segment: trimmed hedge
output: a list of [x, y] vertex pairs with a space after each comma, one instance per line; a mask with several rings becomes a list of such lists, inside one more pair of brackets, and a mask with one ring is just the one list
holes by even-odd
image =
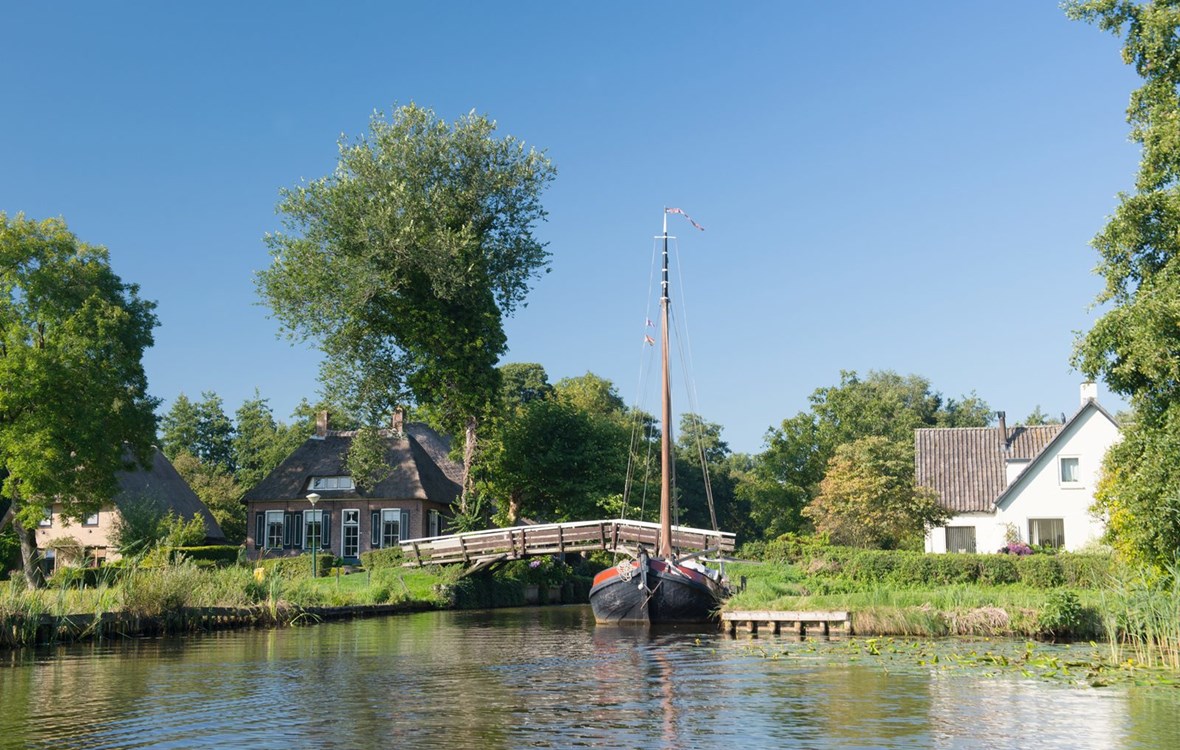
[[[310, 578], [312, 571], [312, 563], [310, 555], [305, 554], [297, 556], [265, 559], [256, 562], [256, 566], [265, 568], [269, 574], [276, 574], [287, 579]], [[329, 553], [318, 553], [316, 562], [317, 576], [323, 577], [328, 575], [336, 560], [335, 556]]]
[[405, 559], [401, 547], [390, 547], [382, 549], [372, 550], [361, 553], [360, 557], [363, 567], [370, 570], [400, 568]]
[[[872, 550], [827, 546], [792, 537], [766, 542], [761, 551], [766, 562], [786, 562], [798, 565], [808, 575], [818, 579], [841, 580], [858, 583], [884, 583], [901, 586], [920, 586], [977, 583], [991, 585], [1022, 584], [1041, 589], [1068, 587], [1086, 589], [1100, 588], [1113, 572], [1113, 559], [1107, 555], [1062, 552], [1054, 555], [1038, 554], [1023, 556], [999, 554], [929, 554], [908, 551]], [[743, 548], [744, 555], [754, 550], [748, 546]]]
[[230, 545], [208, 545], [206, 546], [176, 547], [171, 549], [172, 556], [183, 555], [188, 559], [198, 562], [203, 561], [210, 561], [220, 566], [228, 566], [238, 563], [243, 551], [243, 547]]

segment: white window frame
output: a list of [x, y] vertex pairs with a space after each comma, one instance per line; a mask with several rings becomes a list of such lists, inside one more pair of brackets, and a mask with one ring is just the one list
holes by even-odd
[[[303, 522], [304, 526], [303, 542], [302, 549], [314, 551], [322, 547], [323, 509], [304, 510]], [[311, 533], [312, 524], [316, 524], [316, 530], [314, 534]], [[314, 537], [316, 541], [315, 547], [311, 545], [310, 540]]]
[[53, 514], [51, 509], [46, 509], [42, 519], [38, 523], [39, 528], [49, 528], [53, 526]]
[[435, 537], [439, 536], [442, 528], [441, 513], [437, 510], [432, 509], [428, 511], [428, 535], [431, 537]]
[[[268, 550], [283, 549], [284, 545], [285, 531], [285, 511], [281, 510], [265, 510], [263, 529], [265, 535], [264, 544], [264, 548]], [[277, 518], [277, 544], [272, 544], [272, 525], [276, 523]]]
[[[341, 517], [341, 539], [340, 556], [343, 558], [355, 558], [359, 556], [361, 543], [360, 532], [360, 509], [343, 509]], [[347, 535], [350, 529], [355, 529], [356, 537], [354, 554], [348, 554], [347, 539]], [[348, 521], [350, 514], [352, 514], [353, 522]]]
[[83, 526], [98, 526], [100, 522], [100, 512], [96, 512], [88, 517], [83, 521]]
[[351, 476], [341, 475], [335, 476], [319, 476], [311, 478], [310, 488], [313, 490], [351, 490], [355, 488], [355, 484]]
[[[974, 526], [966, 525], [950, 526], [945, 527], [945, 544], [946, 552], [951, 553], [958, 553], [962, 552], [969, 553], [973, 553], [977, 552], [977, 531]], [[952, 548], [951, 541], [952, 531], [959, 532], [969, 531], [971, 549], [963, 550]]]
[[[1068, 489], [1075, 489], [1082, 488], [1081, 473], [1081, 464], [1080, 457], [1074, 455], [1058, 457], [1058, 480], [1060, 487]], [[1074, 479], [1068, 481], [1065, 477], [1065, 466], [1067, 461], [1073, 462], [1074, 472]]]
[[[402, 522], [401, 509], [397, 508], [383, 508], [380, 512], [380, 538], [381, 548], [396, 547], [405, 536], [405, 531], [402, 527]], [[388, 537], [388, 524], [395, 523], [398, 530], [396, 536], [392, 541]]]
[[[1063, 518], [1028, 518], [1028, 530], [1029, 538], [1028, 542], [1030, 546], [1042, 546], [1046, 543], [1043, 540], [1041, 525], [1049, 523], [1059, 524], [1061, 531], [1059, 544], [1057, 536], [1052, 539], [1052, 546], [1057, 549], [1065, 549], [1065, 527]], [[1034, 536], [1034, 524], [1038, 533]]]

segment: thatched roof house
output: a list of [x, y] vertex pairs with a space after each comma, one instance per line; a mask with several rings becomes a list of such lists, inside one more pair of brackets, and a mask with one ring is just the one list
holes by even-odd
[[[403, 424], [396, 415], [391, 428], [380, 433], [385, 442], [385, 462], [391, 472], [370, 488], [361, 488], [348, 472], [347, 456], [356, 432], [328, 430], [326, 414], [321, 415], [316, 434], [310, 437], [242, 498], [248, 513], [248, 549], [253, 556], [297, 554], [315, 547], [352, 562], [361, 552], [395, 545], [402, 539], [439, 535], [452, 502], [458, 498], [461, 488], [462, 467], [449, 458], [449, 442], [424, 423]], [[316, 504], [309, 502], [308, 495], [315, 495]]]

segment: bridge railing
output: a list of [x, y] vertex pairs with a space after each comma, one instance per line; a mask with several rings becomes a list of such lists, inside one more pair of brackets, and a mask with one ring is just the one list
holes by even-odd
[[[636, 551], [641, 544], [653, 550], [658, 543], [659, 523], [624, 520], [608, 520], [533, 525], [495, 529], [444, 536], [406, 540], [400, 543], [409, 566], [462, 563], [470, 565], [495, 560], [519, 559], [537, 555], [572, 553], [595, 550], [618, 551]], [[734, 551], [735, 534], [685, 527], [673, 527], [672, 543], [681, 553], [708, 550], [716, 550], [725, 553]]]

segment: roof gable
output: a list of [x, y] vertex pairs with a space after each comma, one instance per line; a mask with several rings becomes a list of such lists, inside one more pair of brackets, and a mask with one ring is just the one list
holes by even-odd
[[1069, 437], [1073, 435], [1088, 416], [1094, 414], [1105, 418], [1117, 428], [1119, 424], [1112, 415], [1094, 399], [1089, 399], [1079, 409], [1060, 429], [1051, 441], [1046, 445], [1008, 486], [996, 497], [994, 505], [998, 506], [1008, 502], [1020, 492], [1027, 480], [1031, 477], [1060, 450]]

